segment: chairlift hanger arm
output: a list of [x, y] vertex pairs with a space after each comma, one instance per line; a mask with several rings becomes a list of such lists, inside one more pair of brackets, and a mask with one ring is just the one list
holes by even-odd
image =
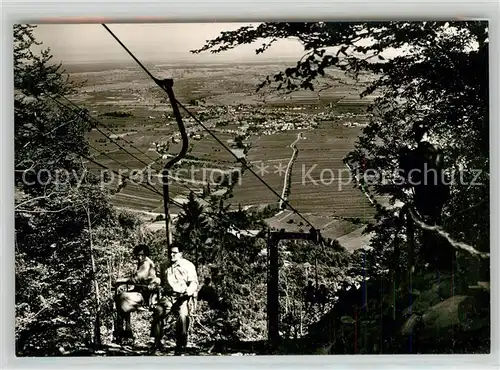
[[182, 139], [182, 147], [180, 152], [176, 156], [166, 163], [164, 169], [167, 170], [171, 168], [171, 167], [186, 155], [188, 148], [188, 138], [185, 126], [182, 120], [175, 96], [173, 90], [173, 79], [165, 79], [161, 80], [154, 78], [155, 83], [166, 92], [169, 98], [172, 108]]
[[144, 71], [160, 88], [166, 92], [169, 98], [173, 111], [175, 117], [179, 127], [183, 141], [183, 145], [181, 150], [179, 154], [168, 162], [167, 163], [164, 168], [168, 170], [170, 168], [177, 162], [184, 157], [187, 152], [188, 146], [188, 140], [184, 124], [183, 124], [182, 120], [173, 91], [173, 79], [159, 79], [153, 76], [151, 73], [135, 56], [123, 43], [109, 28], [106, 24], [102, 24], [102, 25], [120, 45], [134, 60]]
[[163, 187], [164, 207], [166, 225], [167, 249], [171, 247], [171, 231], [169, 209], [169, 184], [168, 173], [169, 169], [186, 155], [188, 148], [188, 139], [184, 123], [183, 123], [173, 90], [173, 79], [159, 79], [153, 76], [152, 74], [135, 56], [107, 26], [106, 24], [101, 24], [143, 70], [159, 87], [167, 93], [183, 141], [181, 151], [173, 158], [166, 163], [162, 172]]
[[188, 148], [188, 137], [186, 131], [177, 103], [173, 90], [173, 79], [168, 79], [160, 80], [156, 78], [152, 77], [156, 84], [167, 93], [182, 139], [182, 147], [180, 152], [173, 158], [166, 163], [162, 172], [165, 216], [167, 243], [167, 250], [169, 250], [171, 246], [172, 240], [171, 230], [172, 228], [170, 223], [171, 221], [169, 209], [169, 170], [173, 165], [181, 160], [186, 155]]

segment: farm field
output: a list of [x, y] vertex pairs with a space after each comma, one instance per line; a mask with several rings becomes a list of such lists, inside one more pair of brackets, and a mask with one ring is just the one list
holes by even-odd
[[[342, 160], [349, 151], [354, 148], [354, 144], [359, 133], [359, 128], [349, 128], [340, 124], [324, 123], [320, 127], [313, 130], [303, 131], [303, 139], [297, 142], [298, 156], [292, 168], [291, 189], [289, 203], [301, 212], [327, 214], [331, 216], [368, 219], [373, 216], [374, 210], [367, 198], [355, 187], [355, 183], [349, 180], [349, 174]], [[254, 142], [248, 156], [249, 161], [257, 164], [256, 169], [262, 163], [268, 166], [269, 173], [264, 174], [263, 178], [272, 188], [280, 194], [283, 186], [284, 172], [279, 173], [278, 168], [280, 164], [285, 168], [293, 150], [288, 146], [296, 139], [298, 131], [293, 130], [282, 134], [270, 136], [262, 136]], [[253, 174], [246, 172], [243, 178], [242, 185], [235, 188], [235, 199], [241, 200], [243, 204], [253, 204], [261, 202], [277, 203], [278, 199]]]
[[353, 149], [356, 139], [360, 132], [359, 128], [350, 128], [337, 124], [329, 126], [325, 124], [323, 128], [316, 129], [306, 134], [306, 139], [298, 143], [299, 152], [297, 160], [292, 171], [290, 202], [294, 207], [299, 207], [305, 212], [311, 212], [328, 213], [334, 216], [341, 217], [359, 218], [367, 220], [373, 216], [374, 210], [368, 200], [357, 188], [355, 183], [350, 180], [349, 172], [343, 162], [343, 158]]

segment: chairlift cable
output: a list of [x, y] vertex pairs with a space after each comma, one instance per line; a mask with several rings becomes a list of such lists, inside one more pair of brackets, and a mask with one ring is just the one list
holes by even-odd
[[[316, 228], [307, 219], [285, 200], [270, 186], [242, 160], [235, 154], [215, 135], [192, 113], [183, 105], [176, 99], [176, 103], [192, 118], [199, 124], [221, 145], [232, 155], [236, 158], [237, 162], [241, 163], [244, 166], [266, 186], [272, 192], [281, 200], [313, 229], [316, 230]], [[145, 72], [159, 87], [166, 91], [164, 86], [161, 81], [152, 75], [151, 73], [135, 56], [123, 43], [107, 26], [106, 24], [101, 24], [111, 35]]]
[[[107, 125], [106, 125], [99, 120], [94, 117], [89, 113], [85, 111], [85, 115], [91, 120], [98, 125], [102, 126], [113, 134], [118, 135]], [[129, 144], [132, 148], [136, 150], [140, 153], [144, 155], [149, 159], [153, 161], [153, 163], [157, 162], [158, 160], [151, 157], [146, 153], [142, 151], [138, 148], [130, 141], [127, 140], [123, 138], [121, 138], [125, 143]], [[65, 100], [77, 109], [81, 111], [82, 111], [82, 108], [65, 96], [64, 95], [58, 94], [57, 96]], [[55, 98], [50, 95], [46, 95], [50, 98], [54, 100], [54, 99]]]
[[[131, 153], [125, 148], [113, 139], [107, 134], [100, 130], [97, 125], [96, 128], [103, 136], [111, 141], [117, 145], [121, 149], [146, 166], [144, 169], [149, 167], [153, 164], [158, 162], [161, 156], [157, 159], [155, 159], [153, 163], [147, 163]], [[53, 97], [49, 95], [48, 96], [58, 104], [77, 115], [79, 114], [73, 109]], [[97, 124], [103, 125], [101, 122], [87, 113], [86, 116], [90, 118], [88, 119], [81, 117], [87, 121], [90, 119]], [[109, 157], [106, 153], [101, 153], [101, 155], [105, 155], [112, 160], [122, 165], [126, 168], [130, 170], [130, 168]], [[176, 182], [181, 185], [190, 191], [194, 191], [189, 187], [180, 181]], [[79, 110], [81, 110], [81, 108], [70, 100], [65, 97], [64, 98]], [[137, 148], [134, 148], [140, 153], [145, 155], [149, 158], [145, 153], [141, 151]], [[114, 133], [111, 129], [107, 129], [111, 132]]]

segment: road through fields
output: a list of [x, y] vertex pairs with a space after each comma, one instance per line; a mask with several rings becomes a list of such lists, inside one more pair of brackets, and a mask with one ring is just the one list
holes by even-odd
[[294, 162], [297, 157], [298, 153], [298, 149], [296, 145], [298, 141], [302, 138], [302, 132], [297, 133], [297, 138], [291, 145], [290, 143], [290, 148], [292, 148], [293, 152], [287, 167], [285, 174], [281, 199], [279, 205], [279, 209], [283, 209], [284, 201], [288, 201], [288, 196], [290, 192], [291, 175], [291, 171]]

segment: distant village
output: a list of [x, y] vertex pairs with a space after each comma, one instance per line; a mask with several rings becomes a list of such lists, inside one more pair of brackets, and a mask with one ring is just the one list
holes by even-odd
[[[269, 135], [291, 130], [304, 130], [313, 129], [319, 126], [320, 122], [325, 121], [336, 122], [343, 121], [342, 124], [347, 127], [365, 126], [369, 115], [365, 114], [344, 113], [340, 114], [331, 109], [319, 111], [305, 107], [266, 107], [240, 105], [236, 106], [222, 106], [192, 107], [196, 114], [206, 127], [214, 132], [230, 134], [234, 136], [246, 139], [252, 134]], [[200, 140], [208, 134], [193, 118], [187, 117], [183, 119], [190, 139]], [[180, 133], [175, 133], [170, 139], [173, 144], [181, 141]], [[165, 112], [165, 117], [171, 120], [169, 124], [174, 125], [176, 124], [171, 115]]]

